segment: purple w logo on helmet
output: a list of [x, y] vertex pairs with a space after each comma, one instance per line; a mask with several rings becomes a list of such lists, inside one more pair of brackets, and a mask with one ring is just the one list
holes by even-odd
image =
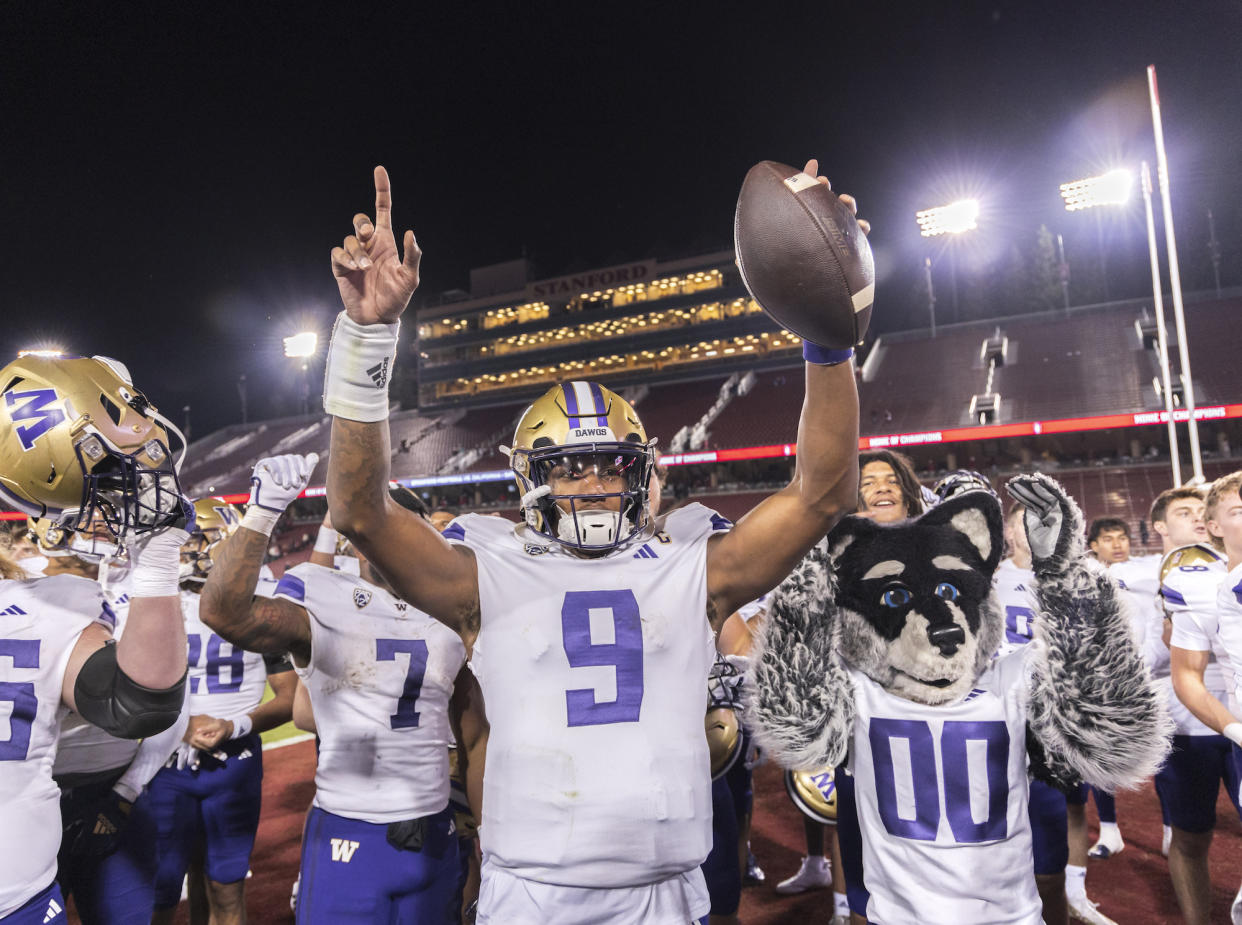
[[[5, 399], [11, 420], [15, 422], [33, 420], [34, 423], [15, 427], [15, 431], [25, 452], [33, 449], [36, 441], [53, 427], [65, 421], [65, 411], [48, 406], [59, 398], [56, 391], [49, 388], [5, 393]], [[28, 399], [25, 404], [15, 407], [22, 399]]]

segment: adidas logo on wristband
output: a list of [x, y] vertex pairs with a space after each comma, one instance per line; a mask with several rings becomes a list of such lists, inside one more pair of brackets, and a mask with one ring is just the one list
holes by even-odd
[[386, 387], [388, 380], [390, 359], [386, 356], [381, 362], [367, 369], [368, 374], [375, 384], [377, 388], [382, 389]]

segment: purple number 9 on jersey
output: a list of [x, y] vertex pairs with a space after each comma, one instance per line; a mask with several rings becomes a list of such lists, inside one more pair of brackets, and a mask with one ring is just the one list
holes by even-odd
[[[639, 721], [644, 688], [643, 671], [643, 639], [638, 603], [632, 591], [626, 590], [567, 592], [562, 607], [563, 644], [571, 668], [609, 666], [615, 667], [616, 700], [598, 702], [595, 689], [574, 689], [566, 691], [567, 720], [569, 727]], [[614, 642], [598, 643], [592, 640], [590, 614], [592, 610], [610, 610], [614, 631]]]

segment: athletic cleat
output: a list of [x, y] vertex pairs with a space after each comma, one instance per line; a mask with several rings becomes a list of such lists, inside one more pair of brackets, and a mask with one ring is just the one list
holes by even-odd
[[746, 871], [743, 880], [744, 885], [756, 885], [765, 881], [766, 877], [765, 873], [759, 865], [753, 853], [748, 850]]
[[298, 876], [292, 886], [289, 904], [292, 912], [296, 913], [298, 896], [300, 885], [300, 870]]
[[1088, 857], [1098, 859], [1106, 859], [1120, 853], [1124, 848], [1124, 841], [1116, 828], [1109, 830], [1101, 830], [1100, 837], [1088, 852]]
[[1117, 925], [1119, 924], [1099, 911], [1096, 903], [1083, 896], [1075, 898], [1067, 897], [1067, 902], [1070, 918], [1091, 925]]
[[774, 890], [780, 894], [795, 894], [814, 889], [828, 888], [832, 886], [832, 880], [830, 866], [826, 858], [820, 857], [804, 857], [797, 873], [777, 885]]

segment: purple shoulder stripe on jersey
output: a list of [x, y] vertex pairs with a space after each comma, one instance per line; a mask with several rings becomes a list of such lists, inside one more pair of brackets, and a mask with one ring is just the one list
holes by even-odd
[[730, 520], [714, 512], [711, 517], [712, 531], [726, 530], [731, 529], [733, 524]]
[[100, 617], [101, 621], [107, 624], [111, 629], [115, 630], [117, 623], [117, 617], [115, 612], [107, 601], [102, 601], [102, 611]]
[[[598, 383], [592, 382], [588, 384], [595, 406], [595, 410], [598, 415], [596, 422], [597, 426], [602, 427], [607, 427], [607, 416], [608, 408], [603, 396], [601, 388]], [[625, 435], [618, 435], [622, 439]]]
[[1182, 594], [1167, 585], [1162, 584], [1160, 590], [1162, 596], [1171, 603], [1182, 606], [1186, 606], [1187, 602]]
[[305, 603], [305, 585], [302, 579], [296, 576], [286, 574], [279, 580], [273, 593], [275, 595], [281, 595]]
[[460, 524], [455, 522], [449, 525], [441, 534], [446, 540], [464, 541], [465, 535], [464, 527]]
[[571, 428], [578, 428], [582, 426], [576, 395], [572, 382], [567, 382], [561, 386], [566, 405], [566, 409], [569, 420], [567, 425]]
[[1232, 590], [1238, 603], [1242, 605], [1242, 582], [1239, 582]]

